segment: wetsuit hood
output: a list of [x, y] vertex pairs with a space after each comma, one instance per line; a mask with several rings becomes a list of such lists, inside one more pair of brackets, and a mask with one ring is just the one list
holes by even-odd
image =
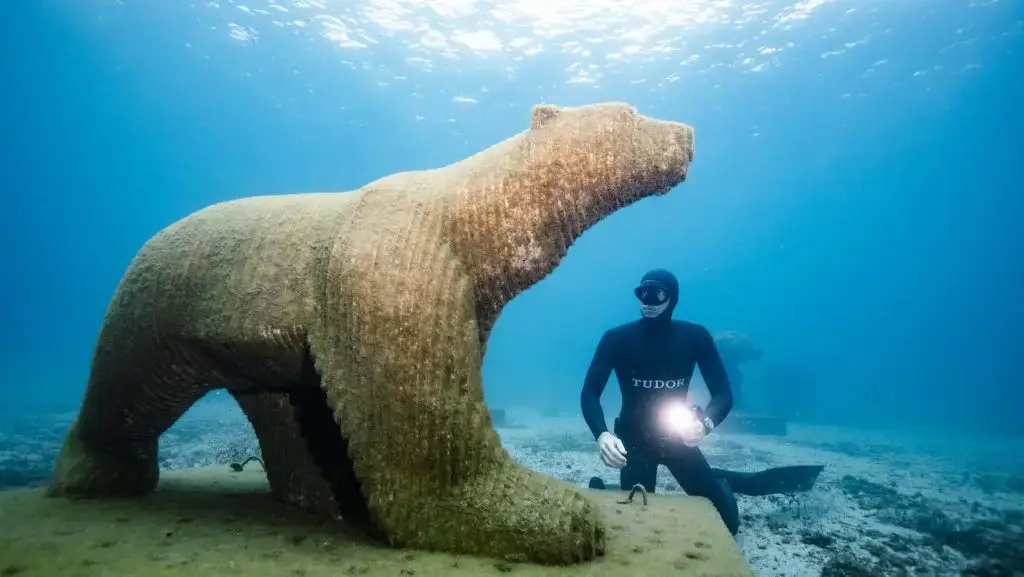
[[653, 318], [641, 318], [646, 322], [654, 322], [659, 323], [671, 321], [672, 315], [679, 301], [679, 287], [677, 278], [670, 272], [664, 269], [654, 269], [644, 275], [638, 288], [647, 285], [656, 285], [665, 290], [669, 298], [669, 302], [668, 306], [664, 312], [658, 316]]

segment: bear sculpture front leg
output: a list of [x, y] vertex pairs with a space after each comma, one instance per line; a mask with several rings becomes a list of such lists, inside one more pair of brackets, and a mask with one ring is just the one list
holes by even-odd
[[344, 254], [333, 260], [335, 267], [326, 278], [320, 318], [330, 320], [319, 325], [311, 340], [314, 357], [335, 418], [345, 438], [371, 514], [394, 545], [547, 564], [564, 564], [588, 560], [603, 553], [605, 533], [599, 510], [569, 484], [530, 471], [515, 462], [501, 444], [484, 401], [481, 378], [482, 357], [471, 286], [444, 246], [427, 238], [411, 244], [419, 249], [403, 257], [419, 267], [393, 266], [387, 240], [367, 244], [374, 254]]

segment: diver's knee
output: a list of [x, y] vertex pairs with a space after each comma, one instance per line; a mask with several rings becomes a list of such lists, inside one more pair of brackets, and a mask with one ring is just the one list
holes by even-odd
[[740, 526], [740, 521], [739, 517], [738, 512], [733, 514], [728, 515], [723, 515], [723, 520], [728, 530], [732, 536], [736, 536], [739, 530]]
[[734, 502], [728, 502], [717, 504], [716, 508], [723, 522], [731, 535], [735, 536], [738, 532], [740, 524], [739, 511]]
[[723, 522], [731, 535], [735, 536], [739, 529], [740, 521], [738, 508], [735, 501], [726, 499], [724, 502], [720, 501], [715, 503], [718, 512]]
[[715, 504], [725, 524], [731, 535], [735, 536], [738, 532], [740, 523], [738, 504], [734, 494], [726, 481], [719, 479], [717, 484], [720, 491], [720, 495]]

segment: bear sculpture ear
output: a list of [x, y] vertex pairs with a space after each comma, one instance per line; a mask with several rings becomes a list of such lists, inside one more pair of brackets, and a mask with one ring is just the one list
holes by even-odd
[[539, 104], [534, 107], [532, 113], [531, 129], [537, 129], [543, 127], [558, 116], [561, 110], [556, 106], [548, 104]]

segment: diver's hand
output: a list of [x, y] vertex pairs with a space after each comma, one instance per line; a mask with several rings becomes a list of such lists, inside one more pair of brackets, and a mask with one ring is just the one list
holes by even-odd
[[690, 428], [687, 430], [680, 433], [680, 437], [683, 444], [689, 447], [695, 447], [702, 441], [705, 435], [705, 430], [703, 426], [698, 423], [697, 426]]
[[685, 446], [692, 447], [696, 447], [709, 432], [709, 428], [703, 422], [705, 419], [703, 411], [695, 408], [693, 411], [695, 418], [691, 421], [687, 421], [684, 427], [679, 433], [681, 441]]
[[604, 463], [609, 467], [620, 469], [626, 465], [626, 450], [620, 439], [610, 432], [606, 431], [598, 437], [597, 442], [599, 452]]

